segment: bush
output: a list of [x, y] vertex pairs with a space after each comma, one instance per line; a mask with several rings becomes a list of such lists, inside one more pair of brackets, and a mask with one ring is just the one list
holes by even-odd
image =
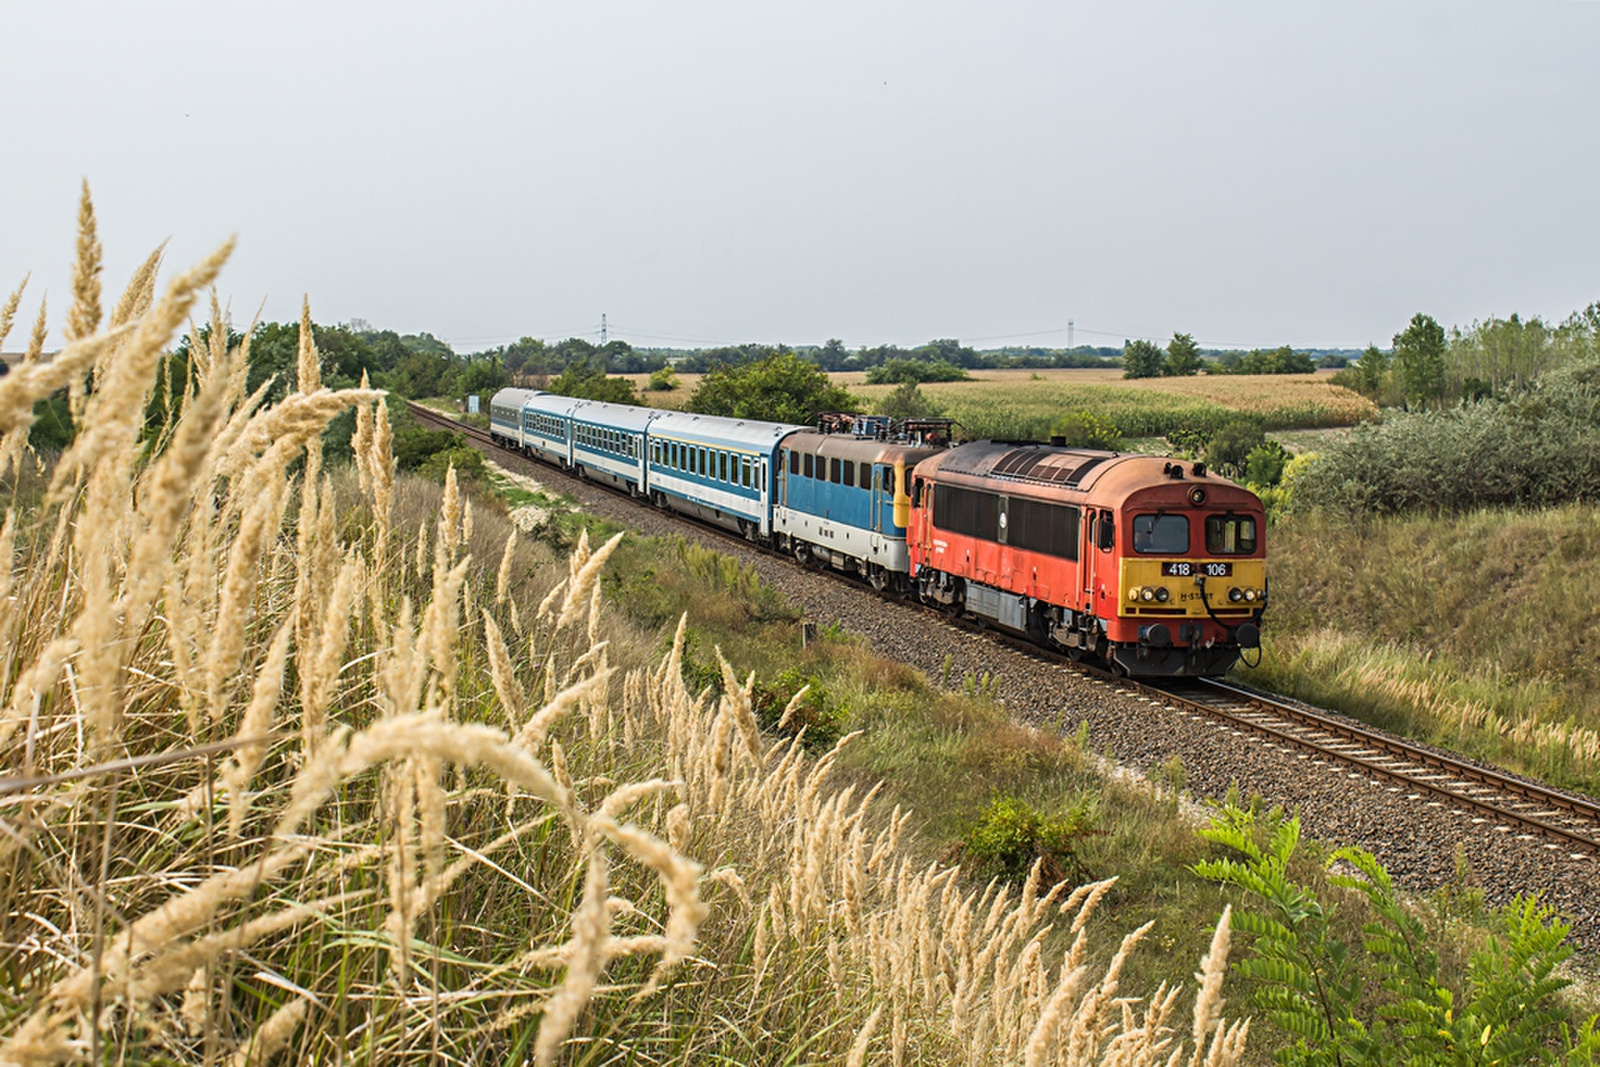
[[917, 382], [904, 382], [877, 404], [877, 413], [894, 418], [936, 417], [944, 414], [944, 408], [924, 395]]
[[1281, 1064], [1341, 1064], [1590, 1063], [1600, 1044], [1591, 1018], [1565, 1053], [1573, 1037], [1564, 1025], [1557, 995], [1571, 982], [1555, 972], [1573, 951], [1565, 942], [1570, 929], [1552, 907], [1535, 898], [1519, 897], [1494, 918], [1487, 943], [1470, 957], [1464, 981], [1448, 982], [1440, 967], [1435, 935], [1402, 900], [1387, 870], [1359, 847], [1338, 849], [1327, 862], [1352, 872], [1327, 875], [1327, 884], [1346, 893], [1346, 903], [1364, 905], [1368, 916], [1357, 938], [1334, 922], [1339, 902], [1319, 899], [1315, 887], [1295, 883], [1289, 876], [1300, 841], [1300, 823], [1275, 809], [1262, 815], [1228, 804], [1200, 836], [1227, 850], [1226, 857], [1196, 864], [1197, 874], [1244, 892], [1247, 901], [1233, 915], [1234, 928], [1254, 936], [1249, 955], [1234, 966], [1251, 984], [1253, 1002], [1296, 1043], [1278, 1053]]
[[1019, 882], [1026, 877], [1035, 862], [1042, 860], [1042, 884], [1051, 885], [1068, 880], [1083, 882], [1091, 879], [1076, 851], [1077, 842], [1093, 833], [1093, 813], [1088, 803], [1077, 803], [1065, 817], [1050, 817], [1022, 799], [1002, 795], [991, 802], [955, 848], [959, 861], [981, 879], [996, 877]]
[[1600, 499], [1600, 366], [1577, 366], [1547, 374], [1527, 393], [1507, 401], [1487, 400], [1440, 412], [1396, 413], [1380, 424], [1358, 428], [1347, 440], [1328, 449], [1302, 480], [1298, 494], [1305, 505], [1326, 507], [1350, 514], [1466, 510], [1486, 506], [1547, 506]]
[[679, 387], [679, 382], [676, 374], [670, 366], [663, 366], [652, 372], [648, 380], [647, 387], [648, 391], [673, 391]]
[[868, 370], [866, 378], [866, 384], [938, 382], [967, 380], [969, 376], [964, 369], [944, 359], [924, 360], [890, 359], [883, 364]]
[[1276, 441], [1267, 440], [1249, 452], [1245, 462], [1245, 481], [1252, 486], [1270, 487], [1277, 485], [1281, 480], [1284, 469], [1290, 458], [1286, 449]]
[[1266, 443], [1261, 423], [1252, 419], [1234, 419], [1224, 425], [1209, 438], [1204, 449], [1205, 459], [1212, 468], [1228, 477], [1239, 479], [1245, 476], [1250, 455]]

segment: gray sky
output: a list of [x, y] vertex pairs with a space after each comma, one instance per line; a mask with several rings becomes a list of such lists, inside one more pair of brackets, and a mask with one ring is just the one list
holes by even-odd
[[32, 269], [26, 320], [47, 288], [57, 328], [65, 315], [79, 179], [91, 181], [106, 251], [108, 302], [151, 247], [170, 236], [168, 268], [187, 266], [232, 232], [241, 243], [220, 285], [239, 318], [293, 319], [306, 292], [318, 322], [359, 318], [404, 332], [431, 331], [465, 352], [529, 336], [594, 336], [603, 312], [616, 336], [642, 346], [761, 341], [912, 344], [949, 335], [979, 346], [1065, 343], [1070, 318], [1079, 344], [1188, 331], [1205, 345], [1383, 345], [1419, 309], [1448, 325], [1512, 311], [1558, 318], [1600, 297], [1600, 3], [1571, 0], [1339, 3], [1124, 0], [1120, 2], [490, 3], [62, 4], [0, 0], [0, 296]]

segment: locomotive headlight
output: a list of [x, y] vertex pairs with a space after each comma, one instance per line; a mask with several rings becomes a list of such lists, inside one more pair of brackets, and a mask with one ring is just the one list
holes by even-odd
[[1156, 598], [1155, 592], [1152, 588], [1146, 587], [1141, 590], [1140, 595], [1141, 600], [1148, 602], [1153, 602]]
[[1268, 594], [1266, 589], [1262, 589], [1258, 591], [1258, 600], [1262, 601], [1264, 602], [1267, 598]]
[[1141, 589], [1138, 587], [1131, 587], [1128, 592], [1128, 599], [1131, 601], [1137, 601], [1140, 599]]
[[1169, 599], [1169, 590], [1165, 587], [1158, 587], [1155, 594], [1156, 600], [1163, 603], [1167, 602]]
[[1249, 602], [1254, 602], [1257, 598], [1258, 595], [1256, 589], [1247, 589], [1244, 594], [1245, 600]]
[[1237, 587], [1233, 587], [1229, 589], [1228, 596], [1229, 600], [1236, 603], [1241, 601], [1244, 597], [1243, 592]]

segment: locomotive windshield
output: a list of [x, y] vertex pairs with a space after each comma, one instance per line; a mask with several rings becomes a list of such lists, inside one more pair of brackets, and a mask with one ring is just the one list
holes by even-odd
[[1209, 554], [1252, 554], [1256, 548], [1256, 524], [1254, 518], [1232, 515], [1209, 516], [1206, 521], [1206, 546]]
[[1132, 519], [1133, 547], [1135, 552], [1146, 554], [1183, 554], [1189, 551], [1189, 525], [1186, 516], [1159, 513], [1154, 515], [1138, 515]]

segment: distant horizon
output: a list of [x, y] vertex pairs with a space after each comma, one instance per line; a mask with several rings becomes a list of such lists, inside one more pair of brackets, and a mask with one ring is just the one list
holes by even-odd
[[239, 244], [218, 285], [242, 320], [295, 321], [306, 293], [317, 321], [372, 320], [408, 334], [427, 330], [465, 354], [532, 336], [596, 338], [603, 313], [612, 333], [640, 347], [844, 340], [851, 349], [953, 336], [974, 347], [1028, 345], [1103, 344], [1188, 333], [1205, 349], [1356, 349], [1388, 342], [1420, 310], [1448, 327], [1517, 312], [1553, 323], [1600, 298], [1600, 139], [1583, 135], [1600, 92], [1600, 4], [1547, 0], [1353, 0], [1335, 5], [1027, 0], [1007, 5], [925, 5], [908, 0], [554, 4], [198, 6], [191, 0], [6, 5], [0, 137], [12, 162], [0, 208], [0, 299], [33, 271], [15, 329], [25, 332], [48, 293], [52, 349], [66, 320], [80, 182], [93, 189], [110, 303], [148, 251], [167, 240], [166, 273], [187, 269], [235, 233]]

